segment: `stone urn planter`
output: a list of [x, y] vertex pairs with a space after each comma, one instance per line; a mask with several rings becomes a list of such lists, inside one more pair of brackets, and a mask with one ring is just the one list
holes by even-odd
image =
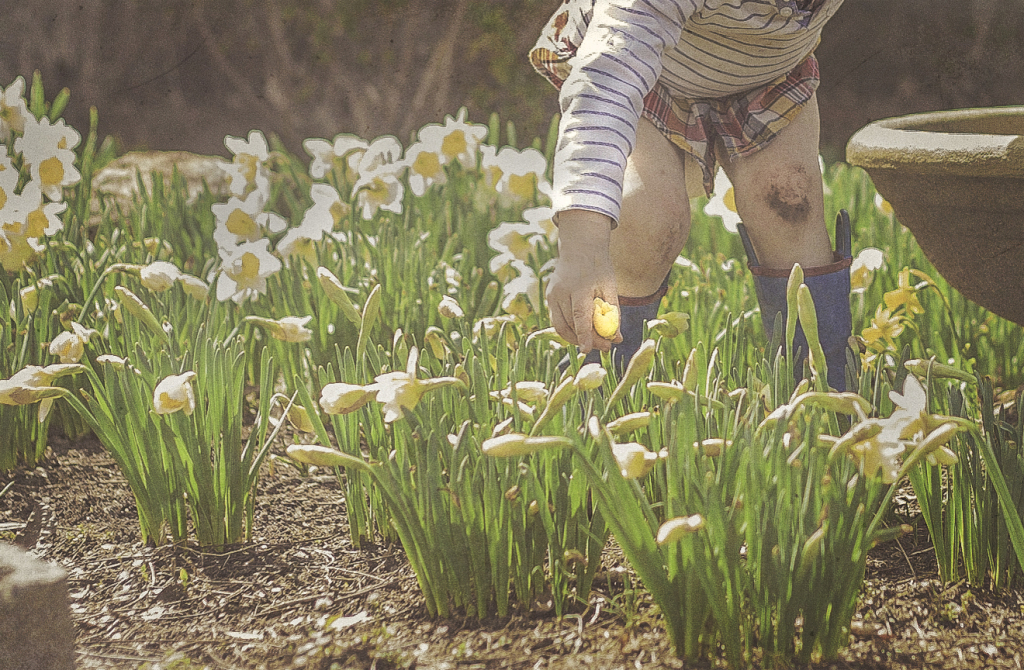
[[921, 248], [943, 277], [966, 297], [1008, 320], [1024, 325], [1024, 106], [946, 111], [905, 116], [877, 121], [861, 129], [852, 137], [846, 149], [847, 161], [866, 170], [879, 193], [892, 204], [898, 220], [912, 231]]

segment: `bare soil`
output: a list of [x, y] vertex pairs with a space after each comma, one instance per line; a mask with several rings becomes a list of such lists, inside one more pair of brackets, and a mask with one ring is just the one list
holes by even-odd
[[[261, 478], [253, 541], [219, 554], [204, 553], [193, 546], [149, 547], [141, 543], [133, 498], [114, 462], [92, 438], [53, 441], [53, 452], [40, 467], [0, 475], [0, 491], [12, 480], [15, 485], [0, 500], [0, 540], [17, 540], [37, 555], [67, 569], [70, 605], [77, 632], [77, 663], [79, 668], [417, 668], [434, 670], [576, 668], [683, 668], [685, 664], [673, 657], [657, 615], [643, 591], [635, 588], [613, 546], [606, 552], [608, 564], [586, 606], [560, 620], [536, 605], [503, 619], [432, 619], [425, 611], [414, 576], [399, 546], [381, 545], [355, 550], [348, 541], [344, 497], [333, 475], [302, 476], [289, 467], [268, 468]], [[838, 661], [815, 667], [840, 669], [979, 668], [1021, 668], [1024, 663], [1024, 593], [995, 594], [960, 584], [940, 584], [923, 522], [913, 516], [913, 500], [905, 495], [894, 513], [917, 527], [916, 533], [873, 550], [851, 640]], [[709, 660], [706, 667], [722, 667], [721, 660]]]

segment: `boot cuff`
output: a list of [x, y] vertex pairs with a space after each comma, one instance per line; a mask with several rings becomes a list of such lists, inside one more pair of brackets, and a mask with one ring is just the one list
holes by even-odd
[[[839, 271], [852, 265], [852, 257], [844, 257], [838, 252], [833, 252], [834, 262], [827, 265], [803, 269], [805, 277], [810, 277], [828, 274]], [[751, 266], [748, 264], [749, 269], [753, 275], [757, 276], [781, 278], [788, 278], [792, 269], [777, 269], [767, 268], [763, 266]]]

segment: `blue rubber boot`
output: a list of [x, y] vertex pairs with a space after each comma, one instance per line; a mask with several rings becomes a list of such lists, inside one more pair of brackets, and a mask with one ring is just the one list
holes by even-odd
[[[846, 391], [846, 372], [848, 340], [852, 332], [852, 320], [850, 306], [850, 267], [852, 263], [851, 227], [848, 212], [840, 210], [836, 222], [834, 261], [829, 265], [804, 269], [804, 282], [810, 290], [817, 311], [819, 338], [826, 357], [829, 386], [838, 391]], [[786, 290], [790, 270], [775, 270], [761, 267], [743, 224], [739, 224], [739, 231], [748, 259], [748, 266], [754, 276], [755, 290], [761, 310], [763, 326], [768, 337], [772, 337], [776, 318], [781, 317], [784, 325], [787, 315]], [[795, 376], [800, 379], [808, 347], [802, 327], [798, 326], [793, 345], [794, 352], [800, 351], [794, 363]], [[771, 346], [777, 348], [780, 344], [772, 341]]]
[[[639, 298], [619, 296], [620, 322], [620, 332], [622, 336], [622, 342], [612, 345], [611, 355], [616, 373], [621, 376], [629, 361], [639, 348], [643, 341], [644, 327], [647, 321], [656, 318], [662, 297], [666, 294], [668, 285], [667, 275], [660, 288], [653, 294]], [[601, 352], [593, 348], [585, 357], [584, 363], [601, 363]]]

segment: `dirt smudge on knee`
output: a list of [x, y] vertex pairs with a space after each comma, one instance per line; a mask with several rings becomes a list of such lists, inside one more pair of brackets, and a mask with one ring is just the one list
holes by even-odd
[[770, 184], [766, 198], [768, 206], [784, 221], [788, 223], [800, 223], [806, 220], [810, 214], [811, 204], [806, 189], [809, 181], [806, 177], [806, 172], [802, 167], [795, 169], [791, 175], [777, 178]]

